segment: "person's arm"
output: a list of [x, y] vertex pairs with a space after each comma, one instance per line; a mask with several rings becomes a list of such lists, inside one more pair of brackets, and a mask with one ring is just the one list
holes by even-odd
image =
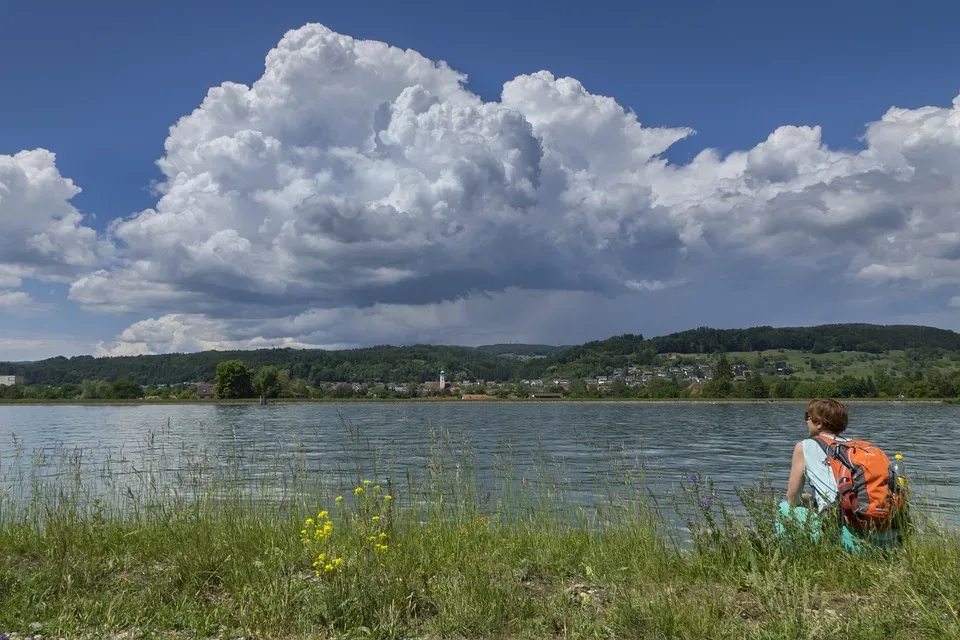
[[793, 450], [792, 462], [787, 491], [787, 501], [790, 506], [797, 506], [801, 504], [801, 496], [805, 478], [805, 462], [802, 445], [802, 442], [798, 442]]

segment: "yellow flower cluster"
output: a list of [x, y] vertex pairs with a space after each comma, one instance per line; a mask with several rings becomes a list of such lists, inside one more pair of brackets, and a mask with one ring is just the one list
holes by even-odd
[[[334, 527], [327, 510], [320, 510], [315, 519], [307, 518], [304, 523], [304, 528], [300, 530], [301, 539], [308, 548], [315, 551], [315, 547], [324, 543], [333, 535]], [[317, 577], [332, 573], [343, 565], [343, 557], [327, 557], [327, 553], [321, 552], [316, 557], [313, 563], [314, 572]]]
[[311, 539], [321, 539], [326, 538], [332, 535], [334, 527], [332, 521], [328, 519], [329, 511], [323, 510], [318, 513], [316, 522], [313, 518], [307, 518], [304, 524], [304, 528], [300, 530], [301, 539], [305, 542]]
[[[312, 559], [313, 573], [320, 578], [337, 573], [341, 567], [348, 566], [352, 570], [362, 571], [368, 562], [384, 567], [393, 545], [389, 538], [393, 496], [385, 493], [383, 486], [362, 478], [353, 489], [355, 500], [350, 500], [341, 495], [335, 496], [337, 518], [343, 518], [342, 526], [338, 526], [339, 535], [333, 538], [334, 524], [328, 511], [322, 510], [313, 517], [305, 519], [300, 535], [308, 555]], [[359, 541], [367, 539], [367, 544], [361, 544], [359, 549], [349, 541], [356, 534]]]
[[[372, 481], [368, 480], [363, 480], [360, 485], [353, 489], [354, 495], [359, 496], [364, 495], [365, 491], [372, 488], [373, 492], [380, 494], [382, 490], [382, 486], [378, 484], [373, 485]], [[383, 500], [390, 502], [393, 498], [392, 495], [386, 494], [382, 495]], [[340, 503], [343, 499], [343, 496], [338, 496], [335, 500]]]
[[332, 573], [341, 567], [343, 563], [343, 559], [341, 557], [331, 558], [328, 560], [326, 553], [320, 553], [312, 564], [315, 570], [315, 575], [319, 577], [325, 574]]
[[[382, 553], [389, 550], [389, 546], [387, 543], [388, 536], [386, 532], [382, 531], [377, 534], [368, 536], [368, 541], [372, 543], [372, 546], [377, 552]], [[378, 520], [378, 518], [374, 516], [374, 521]]]

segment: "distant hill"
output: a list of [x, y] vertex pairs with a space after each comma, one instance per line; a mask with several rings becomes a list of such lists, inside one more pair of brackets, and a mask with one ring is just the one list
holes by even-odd
[[479, 351], [493, 355], [500, 356], [533, 357], [552, 355], [569, 348], [565, 346], [557, 346], [538, 344], [496, 344], [474, 347]]
[[824, 353], [831, 351], [863, 351], [875, 353], [891, 350], [919, 348], [935, 348], [949, 350], [960, 350], [960, 333], [932, 327], [908, 325], [831, 324], [809, 327], [777, 328], [766, 326], [743, 329], [711, 329], [706, 327], [655, 338], [650, 340], [658, 352], [699, 353], [742, 351], [751, 351], [782, 348]]
[[778, 328], [765, 326], [742, 329], [714, 329], [705, 327], [647, 339], [640, 335], [626, 334], [569, 348], [548, 357], [524, 363], [517, 373], [525, 378], [540, 377], [548, 374], [566, 377], [587, 377], [609, 368], [651, 364], [659, 353], [701, 354], [760, 351], [771, 349], [800, 350], [818, 354], [836, 351], [863, 351], [873, 353], [909, 349], [938, 349], [960, 352], [960, 333], [938, 328], [908, 325], [832, 324], [809, 327], [794, 327]]
[[863, 351], [878, 353], [890, 350], [929, 349], [960, 351], [960, 333], [937, 328], [907, 325], [835, 324], [809, 327], [726, 329], [701, 328], [647, 339], [637, 334], [626, 334], [575, 346], [556, 346], [533, 344], [500, 344], [471, 347], [434, 345], [384, 346], [335, 351], [319, 350], [270, 349], [251, 351], [211, 351], [199, 353], [97, 358], [91, 356], [61, 357], [34, 362], [0, 363], [0, 374], [22, 375], [29, 384], [57, 385], [92, 380], [130, 380], [143, 384], [170, 384], [194, 381], [212, 381], [218, 362], [230, 359], [242, 359], [251, 369], [270, 364], [289, 370], [291, 376], [315, 384], [322, 382], [421, 382], [434, 379], [442, 368], [452, 377], [459, 375], [470, 379], [503, 380], [514, 378], [537, 378], [548, 374], [587, 378], [610, 367], [649, 364], [661, 353], [709, 353], [785, 349], [824, 353], [832, 351]]
[[506, 380], [512, 376], [516, 368], [515, 361], [468, 347], [428, 345], [399, 346], [382, 346], [338, 351], [286, 349], [266, 349], [251, 351], [209, 351], [197, 353], [95, 358], [91, 356], [60, 357], [29, 363], [0, 363], [0, 373], [23, 376], [29, 384], [59, 385], [65, 383], [79, 383], [86, 379], [107, 380], [127, 379], [142, 384], [169, 384], [213, 380], [217, 364], [223, 360], [240, 359], [250, 368], [272, 365], [289, 370], [291, 377], [304, 379], [311, 384], [323, 382], [362, 382], [369, 381], [422, 382], [436, 379], [440, 370], [484, 380]]

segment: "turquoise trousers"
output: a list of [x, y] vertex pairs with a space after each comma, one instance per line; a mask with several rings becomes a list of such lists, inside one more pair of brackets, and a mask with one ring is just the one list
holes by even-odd
[[[803, 506], [792, 507], [785, 501], [780, 501], [775, 527], [778, 536], [785, 532], [785, 524], [792, 522], [808, 528], [811, 539], [819, 540], [822, 535], [821, 519], [819, 514]], [[847, 527], [842, 526], [840, 541], [845, 551], [855, 553], [866, 552], [870, 547], [889, 548], [895, 545], [898, 538], [896, 532], [869, 534], [855, 533]]]

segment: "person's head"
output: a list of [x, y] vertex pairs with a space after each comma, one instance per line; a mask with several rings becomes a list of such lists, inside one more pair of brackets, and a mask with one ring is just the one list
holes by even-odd
[[810, 401], [807, 406], [805, 417], [808, 430], [811, 436], [824, 432], [830, 434], [841, 434], [848, 426], [848, 415], [846, 407], [840, 402], [832, 399], [816, 399]]

